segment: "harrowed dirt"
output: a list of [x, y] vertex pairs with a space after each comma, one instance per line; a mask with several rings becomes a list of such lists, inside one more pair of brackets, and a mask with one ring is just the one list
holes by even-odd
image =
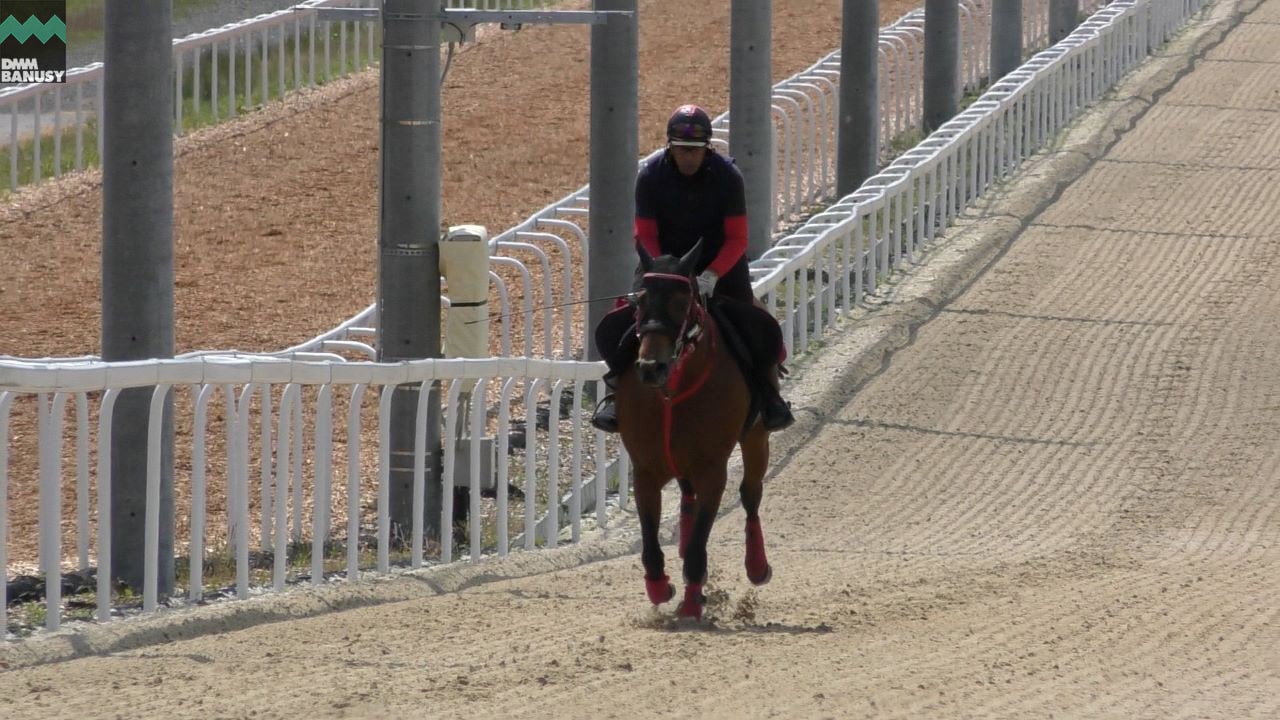
[[[765, 588], [749, 587], [742, 568], [742, 511], [729, 508], [712, 533], [708, 621], [700, 627], [677, 623], [646, 601], [631, 521], [593, 544], [404, 578], [359, 591], [396, 601], [267, 624], [229, 623], [216, 634], [199, 634], [162, 618], [87, 634], [6, 649], [0, 681], [0, 715], [53, 717], [591, 717], [844, 717], [1273, 718], [1280, 712], [1280, 333], [1280, 128], [1280, 0], [1223, 0], [950, 231], [915, 269], [854, 315], [798, 368], [788, 391], [799, 409], [799, 424], [775, 437], [775, 463], [761, 512], [775, 577]], [[249, 605], [262, 621], [291, 597]], [[675, 547], [667, 543], [668, 573], [679, 576]]]

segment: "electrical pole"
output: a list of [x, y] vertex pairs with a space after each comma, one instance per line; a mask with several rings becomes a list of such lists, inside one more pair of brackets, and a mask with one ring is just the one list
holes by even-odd
[[[103, 204], [102, 255], [102, 358], [109, 362], [173, 357], [174, 347], [173, 142], [174, 97], [171, 0], [134, 0], [107, 3], [104, 11]], [[135, 388], [121, 392], [115, 404], [111, 442], [111, 577], [138, 591], [144, 587], [144, 533], [150, 405], [155, 388]], [[165, 402], [161, 432], [158, 593], [171, 594], [174, 584], [173, 416], [171, 395]]]
[[[638, 157], [638, 35], [637, 0], [596, 0], [596, 10], [630, 11], [632, 16], [613, 16], [591, 27], [590, 95], [591, 99], [590, 137], [590, 203], [587, 268], [587, 298], [604, 298], [629, 292], [636, 260], [633, 235], [634, 189]], [[588, 305], [585, 338], [588, 360], [602, 359], [592, 336], [600, 321], [614, 306], [612, 301], [598, 300]]]
[[878, 64], [879, 22], [878, 0], [843, 0], [839, 102], [839, 123], [837, 135], [837, 197], [844, 197], [854, 192], [867, 179], [877, 173], [879, 157], [879, 129]]
[[757, 258], [770, 248], [775, 218], [774, 205], [774, 134], [772, 116], [771, 16], [772, 0], [732, 0], [731, 12], [730, 87], [730, 153], [744, 176], [748, 223], [748, 259]]
[[995, 82], [1022, 64], [1022, 37], [1023, 33], [1022, 0], [994, 0], [992, 8], [992, 36], [990, 52], [991, 82]]
[[[381, 172], [378, 256], [378, 362], [388, 362], [441, 357], [441, 288], [439, 264], [441, 173], [441, 22], [444, 0], [386, 0], [382, 9], [383, 37], [381, 76]], [[419, 401], [428, 402], [426, 449], [428, 453], [424, 527], [429, 538], [451, 529], [439, 527], [441, 503], [439, 399], [436, 389], [421, 399], [418, 383], [397, 387], [392, 398], [389, 501], [393, 540], [407, 543], [411, 535], [413, 512], [413, 484], [416, 419]]]
[[923, 100], [923, 124], [926, 132], [933, 132], [957, 114], [960, 88], [959, 81], [959, 12], [956, 0], [925, 0], [925, 56]]

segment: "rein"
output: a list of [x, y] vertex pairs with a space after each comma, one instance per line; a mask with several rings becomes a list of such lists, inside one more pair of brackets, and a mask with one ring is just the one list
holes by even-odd
[[[697, 393], [705, 384], [715, 366], [716, 334], [714, 326], [704, 305], [692, 300], [675, 337], [675, 344], [673, 350], [673, 366], [667, 381], [662, 387], [660, 393], [663, 405], [663, 443], [666, 465], [672, 476], [679, 477], [671, 445], [674, 407]], [[702, 337], [707, 339], [709, 356], [702, 371], [692, 384], [681, 391], [680, 386], [687, 369], [686, 361], [693, 355]], [[664, 331], [668, 327], [659, 321], [640, 323], [637, 310], [636, 336], [641, 339], [646, 333]], [[664, 273], [645, 273], [644, 279], [676, 280], [691, 286], [690, 279], [686, 276]]]

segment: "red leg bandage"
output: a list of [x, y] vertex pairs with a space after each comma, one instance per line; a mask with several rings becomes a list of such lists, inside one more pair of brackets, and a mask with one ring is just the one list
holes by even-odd
[[745, 565], [748, 577], [751, 582], [758, 584], [766, 580], [769, 574], [769, 569], [764, 543], [760, 519], [758, 517], [746, 520], [746, 552]]
[[669, 576], [665, 575], [661, 578], [656, 580], [647, 578], [645, 580], [645, 585], [648, 596], [651, 602], [655, 605], [659, 605], [669, 601], [674, 594], [674, 588], [670, 583]]
[[685, 596], [679, 607], [678, 611], [679, 617], [701, 620], [702, 616], [705, 599], [702, 592], [703, 585], [700, 583], [686, 585]]

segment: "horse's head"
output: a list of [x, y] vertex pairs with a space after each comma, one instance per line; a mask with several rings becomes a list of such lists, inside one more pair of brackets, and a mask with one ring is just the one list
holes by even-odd
[[651, 386], [664, 386], [681, 355], [702, 330], [702, 310], [694, 273], [702, 248], [701, 240], [690, 251], [680, 258], [670, 256], [650, 257], [642, 247], [638, 248], [643, 272], [641, 291], [638, 295], [636, 311], [636, 331], [640, 344], [636, 365], [640, 381]]

